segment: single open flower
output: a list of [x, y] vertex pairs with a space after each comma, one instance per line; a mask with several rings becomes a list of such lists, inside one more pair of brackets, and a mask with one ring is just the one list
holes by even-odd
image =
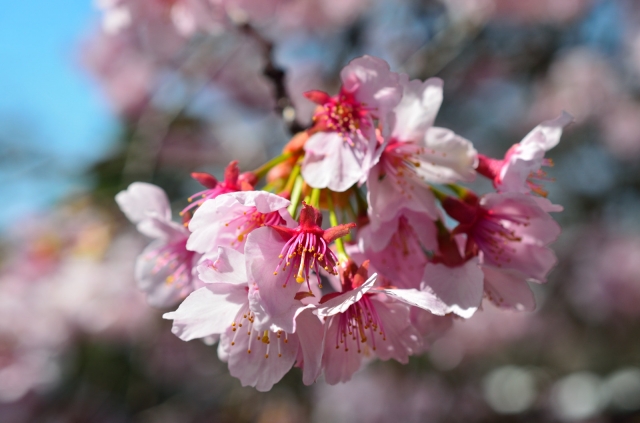
[[200, 255], [186, 249], [189, 233], [184, 226], [171, 220], [171, 211], [167, 197], [163, 190], [151, 184], [137, 182], [130, 185], [127, 190], [116, 194], [116, 201], [129, 220], [136, 224], [139, 231], [145, 235], [155, 239], [143, 252], [137, 260], [135, 272], [137, 282], [140, 289], [146, 293], [149, 303], [154, 306], [163, 307], [175, 304], [194, 290], [198, 281], [194, 273], [194, 267]]

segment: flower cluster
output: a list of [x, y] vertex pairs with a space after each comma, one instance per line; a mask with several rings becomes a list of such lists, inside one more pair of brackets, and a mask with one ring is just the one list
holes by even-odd
[[[335, 96], [319, 91], [307, 92], [307, 99], [317, 104], [311, 127], [293, 137], [281, 154], [255, 171], [240, 173], [237, 162], [230, 163], [221, 182], [209, 174], [192, 174], [206, 188], [190, 198], [191, 203], [181, 213], [183, 224], [173, 222], [168, 198], [158, 186], [136, 182], [115, 198], [123, 211], [142, 233], [156, 240], [139, 257], [135, 277], [153, 306], [180, 306], [163, 316], [173, 321], [173, 332], [183, 340], [201, 339], [218, 343], [218, 354], [241, 383], [267, 391], [295, 365], [301, 369], [304, 384], [311, 384], [322, 375], [329, 384], [347, 382], [365, 361], [376, 358], [406, 363], [411, 355], [421, 353], [450, 326], [452, 317], [471, 318], [486, 297], [502, 309], [533, 310], [536, 303], [527, 282], [544, 283], [557, 258], [549, 247], [561, 230], [549, 213], [563, 209], [545, 198], [543, 166], [552, 165], [544, 153], [558, 143], [563, 129], [572, 119], [567, 113], [539, 125], [498, 160], [477, 153], [470, 141], [433, 123], [443, 98], [442, 81], [434, 77], [423, 82], [395, 72], [381, 59], [365, 55], [350, 62], [341, 72], [342, 85]], [[491, 180], [496, 192], [480, 195], [458, 184], [473, 181], [477, 173]], [[329, 225], [323, 225], [323, 213], [329, 217]]]

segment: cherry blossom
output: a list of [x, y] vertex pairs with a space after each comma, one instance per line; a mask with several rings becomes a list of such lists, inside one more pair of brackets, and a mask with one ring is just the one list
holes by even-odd
[[544, 158], [545, 152], [554, 147], [559, 143], [563, 128], [573, 121], [572, 116], [565, 112], [555, 119], [541, 123], [525, 136], [521, 142], [513, 145], [507, 152], [502, 160], [491, 159], [483, 155], [479, 155], [478, 172], [492, 180], [495, 187], [499, 192], [509, 192], [526, 193], [533, 192], [542, 196], [546, 197], [546, 192], [537, 180], [548, 180], [541, 166], [550, 166], [554, 163], [549, 159]]
[[198, 255], [194, 252], [186, 249], [189, 232], [184, 226], [171, 220], [171, 211], [167, 196], [161, 188], [147, 183], [135, 182], [126, 190], [119, 193], [116, 197], [116, 201], [121, 209], [131, 222], [136, 224], [139, 232], [155, 240], [142, 252], [137, 261], [135, 273], [139, 288], [146, 293], [149, 303], [154, 306], [161, 307], [172, 305], [184, 298], [194, 289], [198, 278], [194, 275], [193, 268], [198, 259]]
[[374, 289], [376, 274], [368, 278], [368, 261], [359, 267], [351, 262], [345, 265], [341, 274], [342, 292], [329, 294], [322, 298], [316, 313], [325, 319], [326, 340], [324, 345], [323, 366], [326, 383], [332, 384], [348, 381], [361, 366], [363, 358], [375, 356], [383, 360], [394, 359], [405, 364], [409, 357], [421, 348], [421, 337], [410, 321], [410, 306], [419, 307], [444, 316], [444, 305], [434, 296], [424, 291], [399, 289]]
[[286, 208], [290, 205], [289, 201], [282, 197], [262, 191], [244, 191], [219, 195], [215, 199], [206, 201], [197, 209], [189, 223], [191, 234], [187, 243], [187, 249], [201, 253], [216, 251], [218, 246], [223, 245], [242, 251], [248, 234], [259, 227], [279, 225], [295, 226], [295, 222], [291, 218]]
[[302, 167], [302, 174], [308, 184], [315, 188], [328, 188], [339, 192], [344, 191], [364, 177], [371, 163], [373, 151], [377, 142], [375, 120], [384, 119], [389, 111], [399, 102], [401, 93], [398, 87], [399, 75], [390, 71], [389, 65], [380, 59], [369, 56], [363, 56], [352, 61], [341, 72], [342, 86], [338, 95], [334, 97], [319, 91], [308, 92], [307, 97], [319, 105], [314, 116], [313, 133], [304, 146], [306, 152]]
[[271, 321], [259, 318], [253, 311], [252, 303], [260, 301], [260, 294], [248, 273], [244, 255], [234, 250], [219, 246], [218, 255], [213, 259], [207, 259], [197, 268], [206, 286], [190, 294], [175, 312], [167, 313], [163, 317], [173, 320], [173, 332], [185, 341], [201, 338], [220, 337], [219, 356], [228, 363], [231, 374], [239, 379], [244, 386], [252, 386], [261, 391], [267, 391], [288, 372], [297, 359], [303, 370], [303, 381], [307, 384], [313, 383], [319, 374], [321, 346], [323, 341], [322, 326], [318, 318], [311, 314], [310, 307], [292, 298], [292, 303], [297, 303], [291, 318], [295, 325], [289, 333], [273, 326]]

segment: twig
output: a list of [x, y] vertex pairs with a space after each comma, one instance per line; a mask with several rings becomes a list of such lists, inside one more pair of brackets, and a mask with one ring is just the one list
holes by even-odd
[[263, 73], [272, 83], [274, 87], [276, 96], [275, 109], [276, 113], [281, 116], [286, 123], [291, 133], [294, 134], [306, 128], [296, 119], [294, 107], [286, 87], [286, 71], [275, 64], [273, 60], [273, 43], [264, 38], [251, 24], [246, 22], [239, 25], [239, 30], [259, 43], [263, 50], [266, 62]]

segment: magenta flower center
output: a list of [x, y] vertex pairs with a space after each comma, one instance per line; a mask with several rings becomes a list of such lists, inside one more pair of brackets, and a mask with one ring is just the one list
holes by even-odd
[[522, 227], [530, 226], [530, 217], [525, 215], [497, 213], [492, 210], [485, 210], [482, 216], [480, 216], [471, 235], [480, 250], [486, 254], [487, 258], [494, 262], [500, 267], [502, 263], [509, 263], [511, 260], [510, 256], [517, 252], [512, 243], [521, 242], [522, 238], [518, 236], [516, 230], [509, 228], [509, 226]]
[[305, 231], [301, 231], [286, 242], [279, 256], [280, 260], [274, 272], [274, 276], [278, 274], [278, 269], [289, 272], [283, 286], [286, 286], [289, 280], [295, 276], [296, 282], [301, 283], [306, 281], [310, 291], [310, 274], [313, 269], [316, 274], [318, 284], [321, 288], [320, 269], [321, 268], [333, 275], [338, 275], [338, 259], [334, 252], [330, 249], [326, 242], [321, 235], [311, 232]]
[[337, 132], [341, 134], [346, 142], [353, 147], [355, 146], [358, 141], [357, 135], [365, 128], [372, 128], [370, 110], [361, 103], [356, 100], [352, 94], [342, 93], [337, 96], [332, 98], [326, 103], [322, 105], [322, 109], [314, 115], [314, 121], [318, 124], [325, 130], [332, 132]]

